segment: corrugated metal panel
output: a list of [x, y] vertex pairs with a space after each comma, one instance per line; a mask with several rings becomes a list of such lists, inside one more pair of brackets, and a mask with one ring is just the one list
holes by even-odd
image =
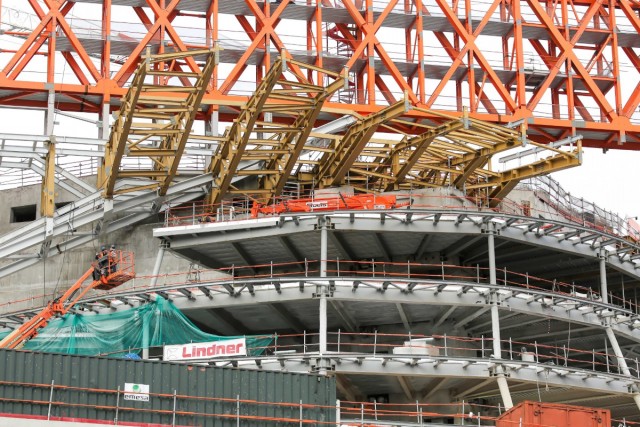
[[[303, 419], [319, 421], [318, 425], [335, 420], [335, 381], [331, 378], [318, 377], [311, 375], [144, 361], [0, 350], [0, 413], [6, 413], [44, 416], [48, 415], [52, 380], [54, 385], [51, 409], [51, 417], [94, 419], [113, 421], [117, 414], [119, 421], [167, 424], [171, 426], [174, 413], [174, 391], [177, 395], [175, 402], [175, 425], [236, 426], [238, 421], [238, 404], [241, 425], [282, 425], [283, 419], [300, 420], [300, 400], [305, 405], [302, 410]], [[122, 391], [117, 397], [118, 386], [123, 392], [125, 383], [148, 384], [150, 396], [148, 402], [124, 400]], [[279, 419], [280, 423], [266, 419], [266, 417]]]

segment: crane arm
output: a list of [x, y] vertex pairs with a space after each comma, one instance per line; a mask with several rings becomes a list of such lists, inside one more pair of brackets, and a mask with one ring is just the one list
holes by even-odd
[[100, 280], [94, 280], [90, 284], [83, 287], [85, 281], [93, 275], [94, 268], [93, 266], [85, 272], [81, 278], [60, 297], [55, 300], [50, 302], [43, 310], [9, 334], [0, 343], [0, 348], [6, 348], [13, 349], [18, 347], [36, 335], [40, 329], [47, 325], [50, 319], [57, 315], [64, 315], [74, 306], [76, 302], [86, 294], [91, 289], [102, 283]]
[[[134, 257], [132, 252], [116, 251], [109, 254], [107, 265], [101, 266], [95, 263], [68, 289], [59, 297], [50, 302], [38, 313], [0, 341], [0, 348], [6, 348], [13, 349], [21, 347], [25, 342], [37, 335], [38, 331], [47, 325], [51, 318], [66, 315], [91, 289], [110, 290], [121, 285], [135, 277], [134, 264]], [[111, 273], [106, 276], [102, 274], [99, 279], [93, 281], [92, 276], [98, 267]]]

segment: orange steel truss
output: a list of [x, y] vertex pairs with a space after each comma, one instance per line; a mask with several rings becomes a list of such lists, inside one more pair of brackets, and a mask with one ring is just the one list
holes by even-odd
[[[220, 55], [196, 119], [209, 121], [213, 115], [221, 121], [231, 121], [239, 115], [238, 106], [245, 102], [263, 79], [278, 55], [319, 68], [303, 70], [308, 82], [322, 87], [327, 80], [321, 69], [348, 73], [349, 85], [326, 100], [318, 124], [355, 111], [364, 117], [393, 105], [405, 97], [416, 108], [404, 113], [407, 133], [420, 131], [410, 123], [443, 124], [443, 119], [432, 111], [462, 116], [463, 108], [468, 107], [470, 117], [503, 125], [524, 122], [530, 139], [544, 144], [580, 133], [586, 147], [640, 149], [640, 56], [640, 3], [633, 0], [310, 0], [257, 1], [253, 0], [28, 0], [34, 28], [12, 24], [7, 0], [1, 16], [3, 40], [10, 37], [15, 43], [0, 46], [0, 104], [47, 107], [53, 94], [56, 107], [62, 110], [92, 112], [104, 115], [116, 110], [146, 49], [155, 54], [219, 47]], [[201, 72], [200, 64], [190, 58], [164, 63], [166, 72]]]

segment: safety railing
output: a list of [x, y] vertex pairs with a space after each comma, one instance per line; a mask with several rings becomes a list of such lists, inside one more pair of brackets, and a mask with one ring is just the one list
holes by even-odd
[[[517, 202], [511, 198], [495, 199], [478, 196], [470, 197], [461, 194], [443, 195], [420, 192], [402, 192], [387, 194], [374, 195], [382, 200], [391, 196], [396, 198], [399, 211], [409, 209], [414, 210], [427, 209], [460, 210], [472, 212], [492, 212], [530, 217], [538, 221], [542, 218], [563, 221], [610, 235], [617, 236], [632, 243], [640, 244], [640, 225], [633, 220], [602, 209], [592, 203], [570, 196], [560, 188], [558, 183], [545, 177], [544, 180], [535, 179], [523, 183], [519, 189], [532, 190], [541, 203], [532, 206], [530, 202]], [[254, 209], [258, 201], [248, 196], [216, 204], [208, 204], [204, 202], [194, 202], [190, 204], [171, 207], [165, 211], [165, 219], [164, 223], [166, 227], [198, 224], [208, 222], [241, 220], [253, 217], [269, 216], [268, 210], [264, 209], [257, 216]], [[274, 214], [287, 213], [300, 214], [324, 211], [328, 212], [355, 209], [347, 203], [354, 195], [343, 195], [316, 197], [312, 193], [300, 193], [298, 199], [309, 201], [307, 210], [297, 210], [300, 206], [295, 205], [296, 199], [289, 197], [272, 197], [267, 206], [279, 206], [273, 210]], [[318, 208], [316, 202], [336, 200], [335, 209]], [[374, 207], [366, 210], [390, 210], [384, 203], [378, 206], [374, 201]], [[496, 207], [488, 208], [495, 201]], [[295, 206], [292, 210], [288, 205]]]
[[[347, 332], [339, 330], [327, 332], [327, 350], [326, 357], [338, 359], [353, 357], [375, 357], [379, 358], [461, 360], [482, 362], [495, 361], [493, 345], [494, 339], [486, 336], [474, 337], [466, 337], [443, 334], [428, 335], [424, 334], [373, 332]], [[628, 368], [632, 377], [640, 381], [640, 361], [636, 358], [616, 356], [610, 348], [589, 350], [570, 346], [570, 342], [561, 345], [519, 340], [511, 338], [500, 340], [502, 351], [502, 362], [508, 364], [537, 366], [557, 371], [562, 374], [578, 370], [619, 375], [625, 375], [620, 366], [624, 362]], [[275, 334], [253, 337], [272, 339], [268, 346], [253, 348], [262, 352], [260, 358], [295, 358], [301, 356], [318, 355], [320, 350], [320, 333], [304, 331], [298, 334]], [[243, 356], [226, 358], [215, 358], [220, 363], [246, 358]], [[133, 352], [141, 349], [128, 349]]]
[[634, 242], [640, 242], [640, 225], [632, 218], [624, 218], [617, 214], [598, 206], [594, 203], [572, 195], [561, 186], [559, 182], [547, 176], [542, 176], [535, 179], [527, 181], [523, 185], [533, 190], [536, 197], [551, 207], [567, 220], [595, 229], [623, 236]]
[[[298, 262], [270, 263], [250, 265], [234, 265], [218, 269], [198, 269], [195, 280], [185, 278], [194, 276], [192, 271], [173, 272], [156, 276], [150, 275], [140, 275], [115, 291], [99, 294], [105, 297], [122, 291], [133, 292], [152, 292], [156, 289], [166, 289], [182, 287], [205, 285], [215, 287], [217, 283], [235, 282], [233, 292], [238, 292], [253, 280], [299, 278], [319, 278], [320, 272], [321, 260], [306, 259]], [[490, 268], [479, 266], [464, 266], [441, 263], [362, 261], [335, 259], [326, 260], [327, 275], [333, 278], [353, 278], [370, 279], [374, 281], [395, 280], [404, 282], [411, 281], [433, 283], [436, 287], [439, 283], [456, 282], [462, 286], [466, 284], [489, 285]], [[640, 309], [637, 302], [611, 292], [608, 296], [608, 304], [603, 304], [603, 299], [599, 292], [590, 287], [508, 270], [507, 268], [497, 268], [496, 285], [507, 290], [516, 290], [543, 293], [549, 297], [561, 300], [569, 298], [585, 305], [595, 304], [620, 309], [630, 315], [640, 315]], [[0, 304], [0, 313], [7, 313], [29, 308], [25, 305], [34, 304], [30, 307], [41, 307], [41, 302], [52, 296], [38, 294]], [[223, 290], [229, 292], [228, 285]]]

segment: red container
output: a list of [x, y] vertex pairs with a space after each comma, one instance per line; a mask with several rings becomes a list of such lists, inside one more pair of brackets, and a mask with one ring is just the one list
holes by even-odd
[[610, 410], [549, 403], [545, 403], [530, 401], [524, 401], [514, 407], [500, 416], [496, 423], [496, 427], [611, 427], [611, 417]]

